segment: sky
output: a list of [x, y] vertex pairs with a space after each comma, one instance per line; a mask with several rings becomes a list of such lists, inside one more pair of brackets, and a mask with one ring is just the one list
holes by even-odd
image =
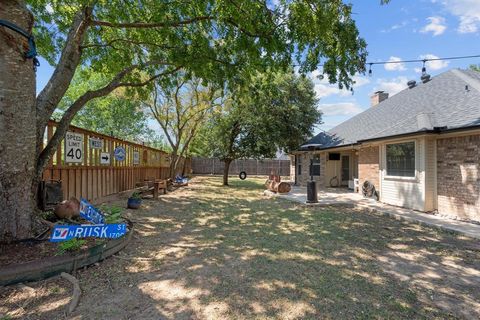
[[[396, 60], [403, 60], [474, 55], [480, 54], [480, 0], [392, 0], [386, 5], [380, 5], [380, 0], [351, 0], [346, 2], [353, 4], [353, 16], [361, 35], [367, 42], [368, 62]], [[410, 63], [406, 64], [373, 65], [372, 75], [355, 75], [354, 92], [338, 89], [337, 85], [318, 79], [319, 71], [314, 72], [310, 75], [314, 83], [317, 96], [320, 100], [319, 108], [323, 113], [323, 123], [315, 129], [315, 133], [328, 130], [370, 107], [370, 97], [375, 91], [382, 90], [388, 92], [391, 96], [406, 88], [408, 80], [420, 81], [422, 63]], [[428, 62], [426, 66], [428, 74], [434, 76], [452, 68], [466, 68], [472, 64], [480, 64], [480, 57], [474, 59]], [[40, 58], [41, 65], [37, 72], [37, 92], [42, 89], [53, 72], [53, 68], [44, 60]], [[159, 131], [158, 125], [151, 121], [150, 126]]]

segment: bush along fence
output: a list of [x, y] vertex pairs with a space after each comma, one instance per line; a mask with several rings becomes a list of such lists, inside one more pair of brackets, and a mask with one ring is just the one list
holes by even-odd
[[[283, 176], [290, 176], [290, 160], [266, 159], [262, 159], [258, 160], [254, 159], [240, 159], [232, 162], [229, 171], [230, 175], [238, 175], [241, 171], [245, 171], [249, 175], [268, 175], [272, 173]], [[223, 174], [224, 164], [220, 159], [196, 157], [191, 157], [191, 169], [193, 174], [210, 174], [219, 175]]]
[[[161, 150], [153, 148], [73, 126], [70, 126], [64, 138], [43, 174], [43, 180], [57, 180], [61, 181], [64, 199], [74, 197], [78, 199], [82, 197], [91, 201], [95, 201], [105, 196], [135, 188], [135, 183], [143, 180], [164, 179], [168, 178], [170, 159], [169, 154]], [[51, 120], [47, 126], [46, 141], [52, 137], [55, 131], [57, 123]], [[184, 159], [181, 161], [187, 161], [186, 172], [190, 172], [190, 161]], [[184, 167], [182, 162], [179, 169]]]

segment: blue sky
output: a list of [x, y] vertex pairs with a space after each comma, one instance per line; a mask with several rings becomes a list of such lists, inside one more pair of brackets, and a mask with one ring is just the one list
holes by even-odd
[[[480, 54], [480, 0], [393, 0], [387, 5], [380, 5], [380, 0], [351, 0], [355, 19], [361, 35], [368, 42], [369, 62], [397, 59], [403, 60], [470, 55]], [[316, 132], [329, 129], [370, 107], [370, 95], [377, 90], [384, 90], [392, 95], [405, 88], [408, 80], [419, 80], [422, 63], [411, 63], [403, 65], [399, 64], [382, 66], [378, 65], [374, 66], [372, 76], [364, 75], [355, 76], [356, 83], [353, 96], [350, 92], [339, 90], [335, 84], [331, 85], [325, 80], [321, 81], [315, 77], [319, 72], [314, 72], [311, 76], [315, 83], [315, 89], [320, 101], [319, 107], [324, 113], [323, 119], [324, 123], [317, 128]], [[433, 62], [427, 63], [427, 72], [433, 76], [452, 68], [465, 68], [474, 63], [480, 64], [480, 57], [475, 59]], [[37, 91], [42, 89], [54, 70], [45, 60], [40, 59], [41, 65], [37, 72]], [[152, 120], [151, 124], [154, 128], [159, 129]]]
[[[354, 16], [361, 35], [368, 42], [368, 62], [385, 61], [392, 59], [408, 60], [429, 57], [443, 57], [473, 55], [480, 54], [480, 0], [391, 0], [388, 5], [379, 5], [380, 0], [352, 0]], [[384, 90], [392, 95], [405, 88], [408, 80], [420, 80], [422, 63], [410, 63], [405, 65], [393, 64], [384, 66], [375, 64], [372, 69], [372, 76], [364, 75], [356, 75], [357, 84], [354, 90], [354, 94], [344, 91], [339, 91], [335, 85], [330, 85], [325, 81], [320, 81], [314, 77], [316, 91], [320, 101], [320, 108], [324, 113], [323, 119], [324, 123], [317, 130], [327, 130], [368, 108], [370, 104], [370, 95], [377, 90]], [[471, 64], [480, 64], [480, 58], [466, 60], [431, 62], [426, 64], [427, 72], [433, 76], [452, 68], [466, 68]]]

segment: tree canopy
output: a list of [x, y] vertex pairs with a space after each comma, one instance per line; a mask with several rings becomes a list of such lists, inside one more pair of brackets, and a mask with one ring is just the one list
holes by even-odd
[[36, 20], [35, 34], [40, 52], [56, 69], [51, 79], [37, 97], [36, 108], [38, 113], [37, 126], [38, 146], [46, 123], [60, 102], [69, 86], [77, 67], [81, 65], [101, 74], [108, 80], [102, 86], [85, 92], [66, 109], [53, 137], [39, 156], [37, 168], [38, 176], [54, 152], [73, 117], [89, 101], [106, 95], [120, 87], [127, 87], [146, 97], [150, 88], [141, 89], [155, 80], [165, 86], [171, 85], [171, 77], [166, 76], [181, 70], [203, 80], [224, 85], [225, 81], [236, 80], [244, 75], [273, 66], [285, 68], [295, 62], [301, 72], [316, 70], [321, 64], [323, 72], [331, 82], [336, 82], [341, 87], [349, 87], [352, 83], [351, 76], [365, 69], [366, 44], [359, 34], [351, 14], [351, 6], [339, 0], [291, 1], [281, 0], [276, 5], [263, 1], [200, 0], [191, 2], [165, 2], [149, 0], [132, 1], [116, 0], [104, 2], [86, 0], [58, 1], [37, 0], [28, 2]]
[[229, 166], [232, 160], [247, 157], [252, 158], [274, 157], [278, 150], [288, 152], [296, 148], [311, 136], [315, 125], [321, 123], [321, 114], [317, 109], [317, 101], [312, 81], [306, 77], [297, 75], [292, 71], [271, 71], [263, 73], [257, 73], [229, 92], [230, 98], [226, 100], [222, 110], [215, 112], [202, 128], [201, 133], [195, 141], [193, 147], [197, 153], [207, 156], [217, 157], [225, 162], [224, 184], [228, 184], [228, 174]]

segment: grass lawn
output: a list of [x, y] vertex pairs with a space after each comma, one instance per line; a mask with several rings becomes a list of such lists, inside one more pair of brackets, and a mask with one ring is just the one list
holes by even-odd
[[[373, 319], [409, 319], [480, 318], [480, 244], [474, 240], [386, 217], [382, 215], [353, 209], [306, 207], [280, 199], [265, 198], [262, 193], [264, 180], [248, 178], [245, 182], [232, 177], [230, 187], [220, 187], [220, 177], [197, 177], [188, 187], [161, 197], [160, 202], [147, 201], [143, 210], [127, 212], [136, 222], [137, 233], [133, 242], [119, 257], [108, 259], [99, 265], [80, 271], [78, 275], [83, 292], [79, 306], [72, 316], [76, 319]], [[50, 280], [31, 285], [42, 293], [21, 310], [17, 307], [25, 300], [17, 288], [7, 288], [0, 292], [0, 314], [9, 314], [12, 318], [23, 317], [52, 319], [61, 318], [70, 293], [70, 285], [59, 280]]]

